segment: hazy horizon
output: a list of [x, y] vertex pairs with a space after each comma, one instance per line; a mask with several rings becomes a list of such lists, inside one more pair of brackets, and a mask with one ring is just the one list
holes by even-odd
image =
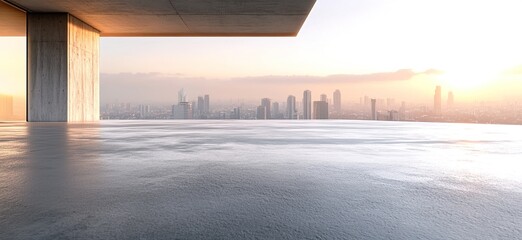
[[[487, 89], [477, 89], [471, 93], [467, 91], [460, 91], [436, 81], [437, 76], [442, 75], [440, 71], [433, 69], [415, 73], [412, 69], [401, 69], [394, 72], [383, 72], [364, 74], [342, 74], [323, 76], [298, 75], [280, 76], [253, 76], [230, 78], [212, 78], [184, 76], [180, 74], [148, 73], [133, 73], [101, 74], [101, 103], [123, 102], [142, 103], [176, 103], [178, 90], [183, 89], [187, 95], [189, 100], [197, 100], [197, 97], [206, 94], [210, 94], [214, 100], [227, 102], [240, 100], [246, 102], [257, 102], [264, 97], [284, 101], [289, 95], [293, 95], [300, 99], [304, 90], [312, 90], [313, 98], [318, 100], [321, 94], [326, 94], [330, 99], [335, 90], [339, 89], [343, 96], [343, 102], [359, 102], [360, 97], [368, 96], [374, 98], [394, 98], [398, 100], [419, 103], [432, 103], [434, 90], [438, 84], [442, 87], [444, 97], [449, 91], [453, 92], [460, 103], [469, 103], [486, 101], [501, 102], [507, 101], [514, 102], [522, 100], [518, 91], [506, 91], [502, 85], [492, 86]], [[497, 89], [503, 95], [491, 93], [491, 88]]]

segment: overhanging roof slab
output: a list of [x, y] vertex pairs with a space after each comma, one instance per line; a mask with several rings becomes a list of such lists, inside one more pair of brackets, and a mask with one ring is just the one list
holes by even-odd
[[102, 36], [296, 36], [317, 0], [9, 0], [7, 1], [29, 12], [67, 12], [79, 18], [100, 31]]

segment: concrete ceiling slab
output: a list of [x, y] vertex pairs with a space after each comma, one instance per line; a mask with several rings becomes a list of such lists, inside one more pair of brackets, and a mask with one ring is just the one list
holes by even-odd
[[[271, 35], [278, 36], [276, 35], [285, 34], [294, 31], [294, 26], [302, 25], [306, 18], [306, 15], [187, 15], [183, 17], [189, 29], [196, 32], [200, 32], [217, 35], [230, 33], [231, 32], [240, 32], [244, 34], [256, 34], [268, 36]], [[257, 24], [255, 28], [251, 27], [253, 23]]]
[[26, 36], [26, 20], [25, 13], [1, 1], [0, 2], [0, 36]]
[[8, 0], [8, 2], [30, 12], [67, 12], [84, 21], [99, 30], [102, 36], [296, 36], [314, 5], [316, 0]]
[[[188, 34], [188, 30], [181, 19], [179, 15], [134, 15], [130, 18], [125, 15], [84, 15], [82, 20], [88, 23], [91, 22], [96, 22], [95, 28], [100, 29], [113, 29], [109, 32], [102, 32], [102, 36], [165, 36], [174, 35], [175, 32], [179, 35], [184, 35]], [[113, 28], [113, 26], [118, 26], [118, 28]]]
[[112, 14], [116, 15], [137, 14], [166, 14], [175, 13], [170, 1], [168, 0], [6, 0], [9, 2], [27, 10], [27, 11], [42, 12], [68, 12], [74, 14]]
[[248, 14], [255, 15], [308, 15], [316, 0], [172, 0], [173, 4], [179, 13], [183, 15], [188, 14], [205, 15], [203, 14], [214, 15], [244, 15]]

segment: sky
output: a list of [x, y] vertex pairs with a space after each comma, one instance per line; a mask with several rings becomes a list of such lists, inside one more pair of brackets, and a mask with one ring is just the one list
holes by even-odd
[[[522, 0], [423, 0], [363, 0], [318, 0], [302, 29], [297, 37], [251, 38], [101, 38], [102, 101], [175, 101], [177, 89], [184, 87], [190, 99], [208, 93], [223, 99], [237, 99], [269, 97], [283, 100], [290, 94], [301, 96], [303, 90], [310, 89], [318, 99], [320, 93], [330, 94], [336, 89], [340, 89], [349, 100], [357, 100], [362, 96], [403, 98], [408, 101], [431, 101], [435, 85], [442, 84], [444, 92], [452, 90], [460, 101], [498, 100], [519, 100], [522, 86], [522, 34], [520, 30]], [[0, 72], [5, 72], [9, 61], [2, 53]], [[4, 38], [0, 42], [0, 52], [4, 52], [9, 46]], [[397, 78], [397, 73], [409, 73]], [[143, 92], [146, 87], [150, 92]]]

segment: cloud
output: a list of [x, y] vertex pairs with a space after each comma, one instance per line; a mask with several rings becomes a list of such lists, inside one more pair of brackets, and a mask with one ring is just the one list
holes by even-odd
[[386, 82], [403, 81], [410, 80], [416, 76], [423, 75], [437, 75], [443, 72], [435, 69], [430, 69], [423, 72], [415, 72], [410, 69], [402, 69], [394, 72], [384, 72], [365, 74], [341, 74], [325, 76], [300, 76], [296, 75], [292, 76], [265, 76], [253, 77], [235, 78], [230, 81], [235, 82], [243, 82], [263, 84], [331, 84], [354, 83]]
[[327, 91], [331, 88], [341, 88], [349, 85], [351, 89], [357, 86], [361, 87], [368, 86], [382, 86], [386, 83], [392, 84], [401, 83], [409, 84], [408, 82], [417, 76], [441, 74], [439, 70], [431, 69], [421, 72], [416, 72], [410, 69], [403, 69], [393, 72], [383, 72], [364, 74], [342, 74], [326, 76], [264, 76], [222, 79], [218, 79], [191, 77], [180, 74], [167, 74], [154, 72], [148, 73], [133, 73], [101, 74], [101, 99], [102, 103], [118, 101], [125, 102], [175, 102], [177, 98], [177, 92], [180, 88], [184, 88], [188, 95], [189, 99], [193, 99], [202, 94], [210, 94], [219, 99], [240, 99], [256, 100], [260, 97], [276, 97], [281, 98], [290, 94], [296, 94], [306, 88], [319, 91]]

